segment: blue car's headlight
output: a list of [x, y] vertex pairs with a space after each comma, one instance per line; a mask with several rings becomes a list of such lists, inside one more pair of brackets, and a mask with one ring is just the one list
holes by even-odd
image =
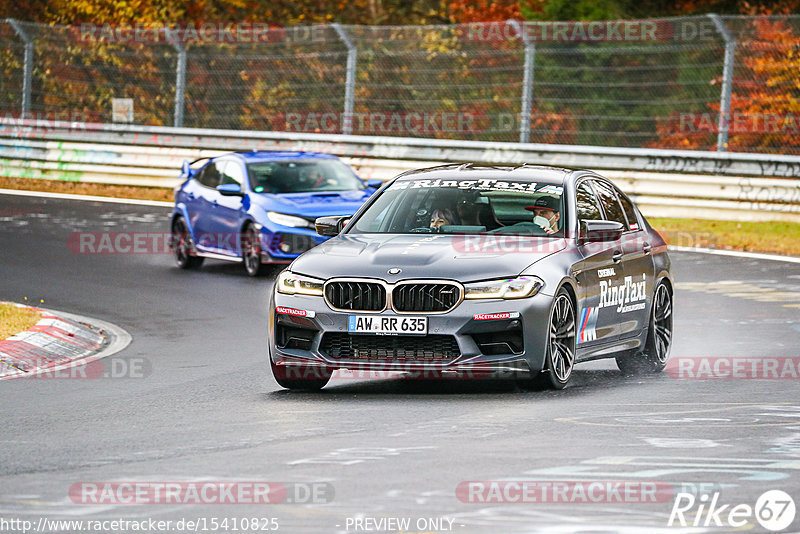
[[544, 283], [540, 278], [533, 276], [523, 276], [512, 279], [505, 279], [480, 282], [465, 285], [465, 299], [516, 299], [534, 296], [543, 287]]
[[323, 296], [323, 287], [324, 281], [310, 277], [293, 273], [289, 271], [284, 271], [278, 277], [276, 284], [276, 288], [279, 293], [290, 294], [296, 294], [316, 296]]
[[305, 219], [295, 216], [271, 211], [267, 211], [267, 216], [269, 220], [277, 224], [290, 227], [313, 228], [313, 224]]

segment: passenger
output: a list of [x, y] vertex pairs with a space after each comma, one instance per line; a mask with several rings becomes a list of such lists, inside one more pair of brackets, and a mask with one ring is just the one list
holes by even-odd
[[447, 225], [451, 225], [455, 223], [455, 219], [451, 210], [444, 208], [446, 209], [436, 209], [432, 212], [430, 222], [430, 229], [439, 229], [443, 226]]

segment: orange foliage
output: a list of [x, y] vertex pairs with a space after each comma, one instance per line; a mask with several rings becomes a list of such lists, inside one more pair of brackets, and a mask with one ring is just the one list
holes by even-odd
[[[800, 148], [800, 38], [784, 20], [761, 17], [752, 21], [751, 36], [741, 41], [737, 49], [747, 53], [738, 53], [731, 102], [731, 114], [728, 126], [729, 132], [727, 150], [788, 153]], [[674, 114], [657, 126], [659, 139], [648, 146], [663, 148], [693, 149], [716, 147], [720, 102], [707, 103], [708, 112], [702, 113]], [[715, 85], [719, 86], [722, 80], [714, 80]]]
[[457, 23], [480, 22], [503, 21], [511, 19], [518, 20], [522, 18], [519, 1], [513, 0], [472, 0], [466, 1], [462, 0], [449, 3], [450, 16], [452, 20]]

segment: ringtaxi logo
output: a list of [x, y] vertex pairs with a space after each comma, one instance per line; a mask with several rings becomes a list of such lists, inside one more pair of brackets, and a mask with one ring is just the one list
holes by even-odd
[[728, 504], [720, 504], [720, 493], [716, 492], [711, 495], [703, 494], [698, 497], [689, 493], [680, 493], [676, 496], [667, 526], [694, 527], [724, 527], [740, 529], [755, 521], [765, 529], [772, 532], [776, 532], [786, 529], [793, 523], [796, 513], [795, 502], [789, 494], [780, 490], [769, 490], [758, 497], [754, 505], [743, 503], [734, 505]]

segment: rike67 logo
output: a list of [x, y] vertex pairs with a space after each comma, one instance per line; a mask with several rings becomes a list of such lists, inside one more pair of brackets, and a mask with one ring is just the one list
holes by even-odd
[[698, 497], [690, 493], [677, 493], [667, 526], [720, 527], [742, 529], [756, 522], [765, 529], [771, 532], [781, 531], [789, 527], [795, 519], [796, 509], [794, 501], [790, 495], [780, 490], [771, 490], [762, 494], [756, 501], [754, 506], [744, 503], [734, 505], [720, 503], [720, 493], [716, 491], [713, 495], [703, 494]]

